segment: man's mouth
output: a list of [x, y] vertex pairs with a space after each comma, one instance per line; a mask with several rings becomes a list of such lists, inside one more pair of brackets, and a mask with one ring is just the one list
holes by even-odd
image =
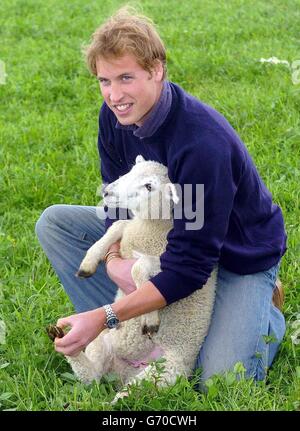
[[133, 103], [126, 103], [128, 104], [123, 104], [113, 105], [113, 107], [118, 111], [116, 112], [123, 113], [127, 113], [130, 109], [132, 107]]

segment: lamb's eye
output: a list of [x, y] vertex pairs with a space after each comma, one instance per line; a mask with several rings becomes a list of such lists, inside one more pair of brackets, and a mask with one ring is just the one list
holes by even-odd
[[148, 191], [152, 191], [152, 185], [149, 183], [148, 183], [144, 185]]

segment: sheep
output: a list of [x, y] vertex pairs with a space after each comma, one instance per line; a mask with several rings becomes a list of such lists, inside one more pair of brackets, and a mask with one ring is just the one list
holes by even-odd
[[[151, 359], [164, 358], [164, 369], [159, 381], [160, 386], [173, 385], [178, 375], [189, 377], [192, 373], [199, 350], [208, 331], [214, 303], [217, 273], [216, 267], [205, 285], [188, 296], [159, 310], [121, 323], [120, 327], [112, 329], [105, 329], [77, 357], [66, 357], [77, 377], [85, 384], [89, 384], [94, 380], [98, 381], [107, 372], [116, 372], [126, 388], [116, 396], [114, 402], [127, 395], [129, 385], [144, 379], [153, 379], [155, 375], [155, 364]], [[158, 162], [144, 160], [142, 156], [136, 156], [136, 163], [128, 173], [106, 187], [104, 191], [104, 202], [110, 207], [129, 208], [133, 214], [133, 219], [115, 221], [102, 238], [89, 249], [80, 265], [77, 275], [87, 277], [92, 275], [112, 244], [120, 239], [120, 253], [123, 258], [139, 257], [132, 268], [132, 277], [138, 288], [151, 277], [160, 272], [160, 255], [165, 251], [167, 243], [167, 235], [173, 225], [172, 209], [178, 201], [175, 187], [169, 180], [166, 167]], [[119, 288], [116, 299], [124, 295]], [[154, 219], [153, 214], [160, 215]]]

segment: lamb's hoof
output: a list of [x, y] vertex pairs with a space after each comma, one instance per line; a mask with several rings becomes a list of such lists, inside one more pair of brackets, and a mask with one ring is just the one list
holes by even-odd
[[61, 338], [63, 338], [65, 334], [64, 333], [63, 329], [55, 325], [49, 325], [46, 329], [48, 335], [50, 339], [54, 342], [54, 341], [56, 337]]
[[150, 337], [157, 333], [159, 329], [159, 325], [155, 325], [147, 326], [149, 325], [144, 325], [142, 329], [142, 334], [144, 335], [148, 335]]
[[87, 278], [92, 276], [93, 274], [93, 272], [87, 271], [79, 268], [79, 269], [76, 273], [75, 275], [80, 278]]

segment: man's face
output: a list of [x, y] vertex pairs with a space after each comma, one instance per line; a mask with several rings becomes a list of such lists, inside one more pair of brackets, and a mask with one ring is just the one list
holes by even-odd
[[100, 83], [100, 89], [106, 103], [116, 116], [119, 122], [123, 125], [130, 125], [135, 124], [139, 126], [143, 124], [144, 118], [158, 100], [161, 92], [162, 84], [163, 68], [161, 62], [156, 66], [151, 74], [140, 66], [132, 55], [128, 54], [121, 57], [109, 59], [99, 58], [96, 63], [97, 73], [97, 78]]

